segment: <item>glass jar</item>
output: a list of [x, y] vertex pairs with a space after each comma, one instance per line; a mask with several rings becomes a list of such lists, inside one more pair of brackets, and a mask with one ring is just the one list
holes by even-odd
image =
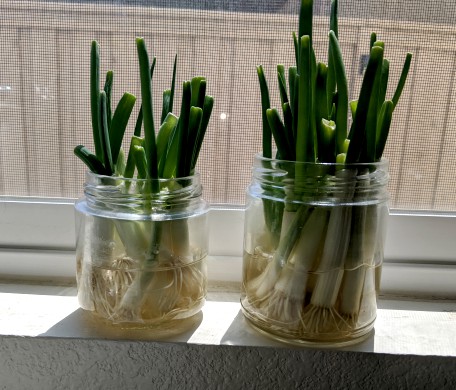
[[179, 320], [191, 317], [199, 312], [205, 301], [207, 282], [206, 260], [208, 248], [207, 204], [202, 198], [202, 188], [198, 174], [186, 178], [146, 180], [101, 176], [87, 171], [83, 198], [76, 202], [76, 245], [78, 298], [81, 307], [115, 324], [157, 328], [168, 328]]
[[387, 201], [388, 163], [384, 161], [367, 164], [345, 164], [305, 163], [267, 159], [256, 155], [252, 182], [247, 191], [247, 205], [245, 223], [243, 277], [241, 303], [244, 315], [259, 331], [282, 341], [306, 345], [348, 345], [365, 339], [374, 325], [379, 288], [388, 210]]

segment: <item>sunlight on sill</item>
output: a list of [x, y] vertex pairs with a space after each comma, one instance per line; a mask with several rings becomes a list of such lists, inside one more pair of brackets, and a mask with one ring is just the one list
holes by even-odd
[[[108, 326], [78, 307], [75, 287], [66, 287], [0, 283], [0, 337], [8, 335], [36, 337], [47, 337], [126, 340], [142, 340], [176, 342], [185, 342], [190, 344], [262, 346], [285, 348], [289, 346], [265, 337], [254, 330], [245, 320], [240, 310], [239, 297], [236, 285], [223, 283], [212, 285], [208, 294], [208, 300], [201, 313], [184, 322], [179, 330], [179, 334], [157, 334], [150, 330], [126, 329]], [[380, 299], [378, 314], [374, 333], [362, 343], [340, 350], [396, 354], [448, 356], [456, 356], [456, 301], [427, 301], [392, 299]]]

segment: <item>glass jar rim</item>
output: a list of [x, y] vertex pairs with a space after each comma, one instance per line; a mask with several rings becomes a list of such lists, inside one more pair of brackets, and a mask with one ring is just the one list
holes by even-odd
[[199, 172], [195, 171], [193, 175], [185, 176], [181, 177], [165, 178], [159, 178], [155, 179], [149, 178], [144, 179], [136, 178], [126, 178], [122, 176], [111, 176], [98, 174], [93, 172], [89, 170], [86, 170], [85, 175], [87, 181], [94, 180], [119, 180], [124, 182], [137, 183], [141, 184], [142, 183], [150, 183], [155, 182], [164, 184], [172, 182], [189, 181], [195, 181], [200, 182], [201, 176]]
[[382, 158], [380, 161], [374, 162], [343, 163], [314, 162], [306, 162], [290, 160], [286, 160], [273, 158], [264, 157], [261, 153], [257, 153], [254, 158], [256, 162], [268, 162], [284, 164], [293, 164], [299, 166], [313, 166], [343, 168], [347, 169], [352, 168], [357, 168], [364, 167], [366, 168], [373, 167], [385, 169], [389, 166], [389, 162], [386, 158]]
[[173, 218], [184, 218], [206, 212], [206, 203], [202, 197], [202, 184], [198, 173], [191, 176], [166, 179], [140, 179], [101, 175], [86, 171], [86, 180], [84, 184], [84, 197], [82, 201], [84, 205], [79, 207], [90, 209], [90, 213], [100, 216], [114, 216], [119, 219], [153, 219], [160, 220], [167, 215], [173, 215]]

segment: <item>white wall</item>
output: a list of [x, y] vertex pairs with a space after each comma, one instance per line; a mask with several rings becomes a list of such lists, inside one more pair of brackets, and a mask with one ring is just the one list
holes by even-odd
[[449, 357], [416, 356], [375, 354], [356, 352], [328, 351], [250, 347], [189, 345], [184, 343], [169, 343], [68, 339], [44, 338], [2, 337], [0, 341], [0, 389], [152, 389], [185, 389], [189, 388], [206, 389], [218, 388], [223, 389], [257, 389], [332, 388], [369, 389], [406, 388], [451, 389], [456, 388], [456, 359]]

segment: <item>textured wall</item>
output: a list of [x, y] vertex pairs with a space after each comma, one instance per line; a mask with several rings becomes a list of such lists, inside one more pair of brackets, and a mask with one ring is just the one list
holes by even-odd
[[2, 337], [0, 341], [0, 389], [140, 389], [161, 388], [182, 389], [191, 388], [206, 389], [219, 388], [223, 389], [330, 388], [370, 389], [375, 388], [405, 388], [456, 389], [456, 358], [434, 357], [398, 356], [366, 353], [226, 346], [211, 346], [165, 343], [44, 338]]

